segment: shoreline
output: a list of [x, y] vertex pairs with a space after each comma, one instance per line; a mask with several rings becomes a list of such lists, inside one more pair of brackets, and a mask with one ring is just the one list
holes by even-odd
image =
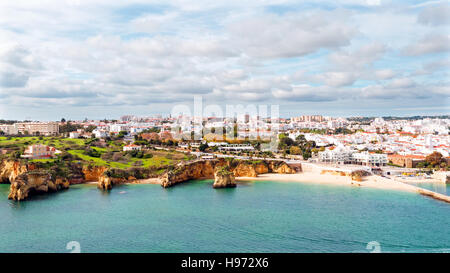
[[[442, 194], [413, 185], [402, 182], [395, 179], [391, 179], [375, 175], [368, 176], [363, 178], [363, 181], [353, 181], [350, 176], [345, 176], [326, 174], [322, 174], [311, 172], [300, 172], [302, 173], [288, 174], [271, 173], [261, 174], [256, 177], [235, 177], [236, 182], [255, 181], [266, 181], [283, 182], [304, 183], [321, 184], [332, 185], [342, 185], [360, 187], [364, 187], [385, 190], [392, 190], [401, 191], [419, 194], [438, 200], [450, 203], [450, 196]], [[128, 182], [123, 184], [150, 184], [161, 185], [161, 182], [159, 178], [151, 178], [147, 179], [141, 179]], [[96, 184], [99, 182], [88, 182], [85, 184]], [[428, 182], [436, 182], [436, 180]], [[418, 183], [426, 183], [422, 181]]]
[[438, 193], [422, 188], [384, 177], [374, 175], [363, 178], [363, 181], [352, 181], [350, 177], [325, 174], [311, 173], [281, 174], [268, 173], [270, 174], [262, 174], [257, 177], [237, 177], [235, 181], [250, 181], [254, 180], [259, 181], [297, 182], [304, 183], [325, 184], [332, 185], [343, 185], [373, 188], [377, 189], [402, 191], [416, 193], [449, 203], [450, 203], [450, 196]]

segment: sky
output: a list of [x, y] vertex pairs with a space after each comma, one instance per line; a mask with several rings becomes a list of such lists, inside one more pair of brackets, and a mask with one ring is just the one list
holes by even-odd
[[128, 114], [147, 116], [158, 114], [169, 114], [175, 105], [192, 105], [194, 96], [201, 96], [204, 105], [279, 105], [280, 115], [285, 117], [314, 114], [333, 116], [381, 116], [442, 115], [450, 113], [449, 53], [450, 49], [450, 1], [345, 0], [341, 1], [316, 0], [312, 1], [286, 0], [265, 1], [257, 0], [174, 1], [58, 0], [16, 0], [0, 2], [0, 119], [31, 120], [90, 119], [116, 118]]

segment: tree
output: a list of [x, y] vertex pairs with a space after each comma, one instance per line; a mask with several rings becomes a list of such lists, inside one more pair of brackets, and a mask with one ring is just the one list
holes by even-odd
[[287, 148], [293, 145], [294, 145], [294, 141], [291, 138], [287, 137], [281, 137], [280, 140], [279, 145], [279, 149]]
[[207, 143], [203, 143], [199, 146], [199, 150], [202, 152], [203, 152], [208, 148], [208, 144]]
[[91, 132], [98, 127], [94, 125], [90, 125], [84, 130], [87, 132]]
[[82, 126], [80, 125], [74, 125], [69, 122], [68, 122], [65, 124], [60, 126], [59, 131], [61, 133], [67, 133], [75, 131], [78, 129], [82, 128]]
[[67, 121], [65, 120], [67, 119], [63, 118], [62, 117], [61, 122], [65, 123]]
[[118, 135], [117, 136], [118, 138], [122, 138], [126, 135], [127, 135], [128, 132], [126, 131], [120, 131]]
[[306, 160], [310, 158], [311, 158], [311, 151], [307, 150], [306, 150], [304, 151], [303, 151], [302, 155], [304, 160]]
[[304, 135], [302, 133], [300, 136], [299, 134], [296, 138], [296, 142], [301, 143], [306, 142], [306, 139]]
[[291, 146], [290, 149], [290, 154], [293, 155], [298, 155], [302, 154], [302, 150], [297, 146]]
[[444, 161], [443, 157], [441, 153], [434, 151], [436, 152], [434, 152], [426, 157], [425, 160], [429, 165], [434, 166], [438, 165]]

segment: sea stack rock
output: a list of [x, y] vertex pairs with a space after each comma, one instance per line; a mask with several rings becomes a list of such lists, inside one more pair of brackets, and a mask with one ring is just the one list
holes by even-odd
[[102, 190], [108, 190], [112, 189], [112, 183], [113, 185], [111, 178], [103, 175], [99, 177], [97, 187]]
[[235, 178], [233, 172], [230, 171], [229, 167], [225, 166], [220, 166], [222, 167], [217, 167], [215, 173], [214, 172], [215, 180], [213, 186], [213, 188], [225, 188], [236, 187]]

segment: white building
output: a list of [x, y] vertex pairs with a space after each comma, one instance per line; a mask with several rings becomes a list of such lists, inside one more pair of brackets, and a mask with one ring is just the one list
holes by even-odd
[[109, 133], [103, 130], [95, 129], [92, 132], [92, 134], [94, 134], [96, 138], [105, 138], [109, 136]]
[[133, 144], [128, 144], [130, 145], [126, 145], [123, 147], [123, 151], [141, 151], [141, 146], [140, 146]]
[[388, 159], [387, 154], [379, 154], [366, 152], [363, 152], [359, 153], [353, 153], [352, 156], [352, 160], [354, 164], [359, 164], [369, 166], [383, 166], [387, 164], [388, 163]]
[[247, 151], [253, 151], [254, 149], [254, 147], [249, 144], [227, 144], [229, 145], [221, 146], [219, 147], [219, 151], [230, 151], [234, 152]]
[[125, 124], [113, 124], [111, 125], [110, 126], [109, 131], [112, 133], [118, 133], [122, 131], [127, 131], [128, 133], [129, 127], [129, 126]]
[[70, 132], [69, 134], [69, 138], [75, 139], [79, 137], [81, 135], [77, 132]]
[[386, 154], [381, 154], [365, 152], [356, 152], [341, 146], [338, 146], [336, 149], [319, 152], [319, 161], [328, 163], [343, 164], [357, 164], [369, 166], [385, 166], [388, 162], [388, 158]]
[[18, 134], [18, 131], [15, 125], [4, 124], [0, 124], [0, 131], [4, 132], [7, 135], [13, 135]]
[[338, 146], [335, 148], [336, 149], [323, 151], [318, 153], [319, 160], [322, 162], [332, 163], [343, 164], [350, 164], [352, 161], [352, 154], [355, 152], [342, 146]]

